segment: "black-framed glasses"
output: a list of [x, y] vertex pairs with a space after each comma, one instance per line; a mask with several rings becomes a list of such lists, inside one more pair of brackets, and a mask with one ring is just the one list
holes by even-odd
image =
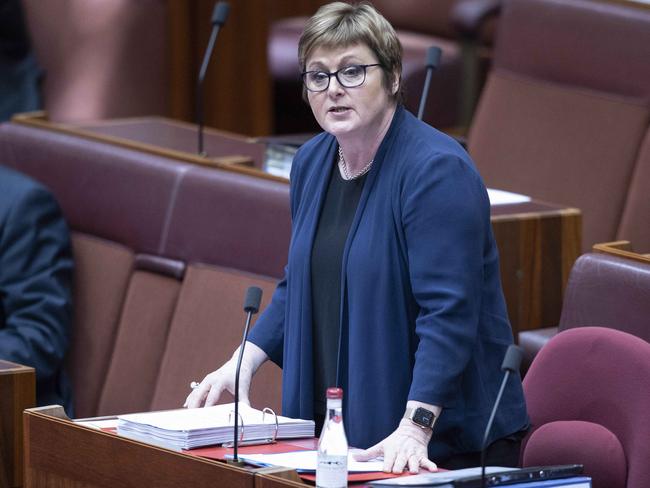
[[330, 83], [331, 77], [335, 76], [340, 85], [346, 88], [353, 88], [362, 85], [365, 81], [367, 68], [381, 65], [377, 63], [373, 64], [360, 64], [345, 66], [334, 72], [318, 71], [307, 71], [302, 73], [303, 82], [308, 91], [319, 92], [327, 90]]

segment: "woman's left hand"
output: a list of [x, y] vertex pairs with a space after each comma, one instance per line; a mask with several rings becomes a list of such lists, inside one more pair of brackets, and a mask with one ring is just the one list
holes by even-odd
[[409, 420], [402, 419], [398, 427], [392, 434], [382, 441], [368, 449], [356, 455], [355, 459], [359, 461], [366, 461], [383, 455], [384, 461], [383, 472], [402, 473], [406, 466], [411, 473], [418, 473], [420, 468], [424, 468], [430, 471], [437, 471], [437, 465], [428, 459], [428, 445], [433, 432], [429, 429], [423, 429], [415, 425]]

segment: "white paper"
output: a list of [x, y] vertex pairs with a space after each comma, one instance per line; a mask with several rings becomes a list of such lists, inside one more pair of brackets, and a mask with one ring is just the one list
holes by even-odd
[[[189, 449], [233, 441], [234, 403], [195, 409], [179, 409], [154, 412], [119, 415], [117, 428], [118, 434], [174, 449]], [[239, 409], [240, 418], [239, 431], [244, 441], [274, 438], [276, 429], [274, 414], [266, 414], [245, 404], [240, 404]], [[277, 416], [278, 429], [277, 434], [278, 439], [306, 437], [313, 437], [315, 425], [313, 421]]]
[[[239, 455], [239, 458], [251, 464], [265, 466], [281, 466], [291, 468], [301, 472], [315, 472], [317, 464], [317, 450], [311, 450], [309, 451], [296, 451], [287, 453], [267, 454]], [[353, 456], [361, 450], [350, 450], [348, 454], [348, 472], [380, 472], [383, 468], [383, 459], [379, 458], [371, 460], [366, 462], [356, 461]]]
[[109, 419], [87, 420], [83, 420], [75, 421], [76, 424], [87, 427], [94, 428], [99, 430], [104, 429], [113, 429], [117, 428], [118, 421], [117, 417]]
[[491, 205], [495, 205], [510, 204], [527, 202], [531, 200], [531, 198], [524, 195], [506, 191], [488, 188], [487, 190], [490, 202]]

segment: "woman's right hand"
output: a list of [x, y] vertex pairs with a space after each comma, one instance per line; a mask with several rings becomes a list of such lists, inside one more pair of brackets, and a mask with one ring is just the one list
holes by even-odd
[[[214, 405], [218, 402], [221, 395], [224, 390], [234, 395], [236, 368], [239, 352], [239, 347], [233, 355], [231, 359], [218, 369], [207, 375], [185, 400], [184, 407], [191, 408]], [[267, 358], [263, 350], [254, 344], [247, 342], [242, 360], [239, 381], [239, 401], [250, 405], [249, 392], [253, 374]]]
[[[214, 405], [218, 402], [221, 395], [224, 390], [234, 395], [235, 387], [236, 360], [231, 359], [218, 369], [208, 374], [192, 392], [188, 396], [185, 402], [184, 407], [191, 408]], [[239, 381], [239, 400], [244, 403], [249, 404], [249, 391], [252, 375], [242, 364]]]

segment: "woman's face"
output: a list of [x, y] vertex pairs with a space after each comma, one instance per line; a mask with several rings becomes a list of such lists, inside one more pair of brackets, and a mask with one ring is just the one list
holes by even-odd
[[[381, 66], [367, 67], [365, 82], [359, 86], [351, 88], [343, 87], [335, 76], [331, 76], [329, 86], [326, 90], [319, 92], [308, 91], [308, 100], [316, 120], [323, 129], [336, 137], [365, 136], [372, 136], [374, 132], [381, 130], [388, 112], [395, 105], [383, 84], [383, 72]], [[373, 64], [378, 62], [372, 51], [364, 44], [356, 44], [344, 47], [336, 48], [317, 47], [308, 58], [305, 71], [322, 71], [332, 73], [346, 66]], [[397, 86], [391, 87], [396, 92]]]

